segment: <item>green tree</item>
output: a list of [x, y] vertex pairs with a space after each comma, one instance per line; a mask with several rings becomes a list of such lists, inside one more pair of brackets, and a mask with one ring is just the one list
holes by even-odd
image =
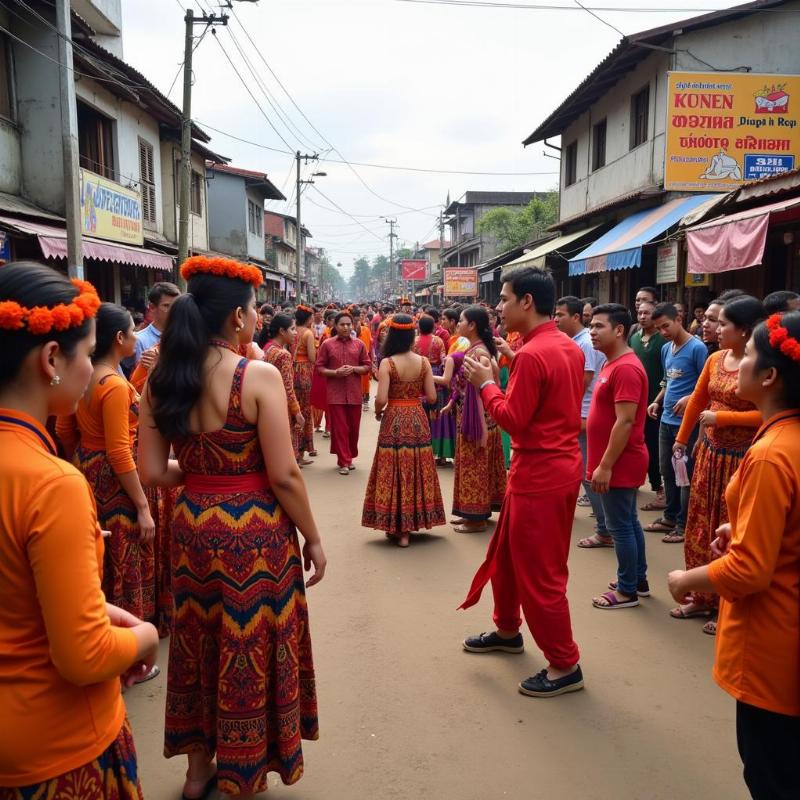
[[362, 297], [366, 295], [370, 283], [371, 275], [371, 267], [367, 258], [362, 256], [354, 262], [354, 272], [350, 278], [349, 285], [350, 290], [354, 297]]
[[493, 209], [485, 213], [478, 221], [476, 228], [478, 233], [490, 235], [496, 239], [502, 251], [518, 247], [541, 236], [549, 226], [556, 222], [558, 214], [558, 192], [552, 190], [543, 198], [535, 197], [522, 209], [503, 207]]

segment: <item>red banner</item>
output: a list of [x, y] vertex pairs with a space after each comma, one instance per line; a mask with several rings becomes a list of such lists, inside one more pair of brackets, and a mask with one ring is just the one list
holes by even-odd
[[405, 281], [410, 281], [425, 280], [427, 276], [427, 261], [423, 260], [417, 260], [405, 259], [401, 261], [402, 279]]

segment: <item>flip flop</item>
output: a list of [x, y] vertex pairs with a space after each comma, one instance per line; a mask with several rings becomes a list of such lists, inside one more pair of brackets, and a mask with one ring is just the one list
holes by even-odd
[[683, 543], [685, 539], [685, 534], [674, 531], [662, 537], [662, 542], [667, 543]]
[[639, 600], [638, 595], [634, 595], [625, 600], [619, 600], [613, 591], [609, 591], [600, 596], [607, 601], [608, 605], [597, 603], [595, 599], [592, 600], [592, 605], [601, 610], [613, 610], [634, 607], [639, 605]]
[[644, 531], [658, 533], [670, 533], [675, 530], [676, 524], [669, 521], [662, 517], [658, 517], [657, 519], [643, 528]]
[[593, 534], [592, 536], [582, 539], [577, 543], [577, 547], [586, 549], [605, 548], [613, 548], [614, 546], [613, 541], [609, 542], [605, 542], [601, 540], [598, 534]]
[[682, 620], [696, 618], [700, 617], [707, 618], [711, 616], [711, 612], [709, 609], [697, 610], [687, 613], [683, 611], [682, 607], [679, 606], [670, 610], [669, 615], [675, 619]]
[[661, 511], [666, 509], [666, 502], [662, 500], [653, 500], [640, 507], [640, 510], [645, 511]]

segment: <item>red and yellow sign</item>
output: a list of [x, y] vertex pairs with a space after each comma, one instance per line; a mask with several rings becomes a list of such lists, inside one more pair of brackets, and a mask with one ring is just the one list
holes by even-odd
[[668, 79], [665, 167], [665, 189], [681, 191], [728, 192], [748, 181], [758, 180], [800, 167], [800, 75], [669, 72]]
[[128, 244], [141, 246], [143, 242], [143, 228], [141, 194], [85, 169], [80, 169], [80, 197], [83, 234]]
[[476, 297], [478, 294], [478, 280], [477, 269], [471, 268], [444, 268], [444, 297]]

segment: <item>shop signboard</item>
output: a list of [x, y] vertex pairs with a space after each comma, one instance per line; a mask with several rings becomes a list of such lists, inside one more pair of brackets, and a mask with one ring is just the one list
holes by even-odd
[[471, 268], [462, 268], [446, 268], [443, 270], [444, 274], [444, 297], [476, 297], [478, 294], [478, 280], [477, 269]]
[[106, 239], [131, 245], [144, 245], [141, 195], [140, 193], [87, 170], [80, 169], [80, 195], [82, 230], [84, 235]]
[[657, 284], [677, 283], [678, 277], [678, 246], [677, 242], [671, 242], [657, 248], [656, 277]]
[[729, 192], [747, 182], [768, 177], [800, 167], [800, 76], [780, 74], [669, 72], [668, 78], [665, 168], [665, 189], [671, 191]]
[[402, 277], [403, 281], [417, 281], [424, 280], [427, 276], [427, 260], [422, 260], [405, 259], [401, 261]]
[[0, 267], [11, 260], [11, 242], [9, 234], [4, 231], [0, 231]]
[[703, 273], [692, 273], [687, 270], [685, 284], [687, 288], [706, 287], [710, 286], [709, 274]]

